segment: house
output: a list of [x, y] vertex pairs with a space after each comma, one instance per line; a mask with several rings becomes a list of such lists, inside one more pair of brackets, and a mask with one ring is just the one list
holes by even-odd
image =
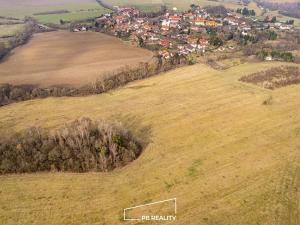
[[188, 20], [194, 20], [195, 17], [193, 13], [186, 13], [183, 15], [183, 19]]
[[240, 25], [239, 24], [239, 21], [235, 18], [231, 16], [226, 18], [225, 17], [224, 21], [227, 21], [229, 25], [236, 26]]
[[181, 18], [182, 17], [178, 16], [174, 15], [176, 16], [169, 16], [169, 19], [170, 23], [174, 24], [178, 24], [180, 22]]
[[206, 26], [211, 27], [216, 27], [217, 25], [217, 23], [215, 21], [212, 20], [206, 21], [205, 25], [206, 23]]
[[135, 21], [140, 24], [144, 23], [144, 19], [143, 18], [139, 18]]
[[205, 19], [201, 17], [198, 17], [195, 21], [195, 25], [198, 26], [205, 26]]
[[193, 44], [197, 44], [199, 39], [198, 38], [190, 37], [187, 39], [187, 43], [191, 45]]
[[244, 31], [250, 31], [252, 29], [250, 28], [252, 27], [245, 25], [240, 28]]
[[170, 54], [167, 50], [162, 50], [164, 51], [159, 51], [159, 56], [160, 54], [163, 58], [167, 59], [170, 59], [171, 55]]
[[151, 30], [152, 28], [152, 26], [147, 23], [145, 24], [144, 25], [144, 29], [147, 30]]
[[170, 41], [166, 39], [163, 39], [159, 41], [159, 44], [164, 47], [169, 47], [170, 45]]
[[292, 26], [290, 25], [282, 25], [278, 28], [281, 30], [285, 30], [283, 31], [290, 30], [291, 30]]
[[125, 20], [126, 20], [124, 16], [116, 16], [115, 19], [117, 23], [117, 24], [121, 24], [125, 22]]
[[162, 23], [161, 29], [164, 31], [168, 31], [170, 28], [170, 21], [168, 20], [163, 20]]
[[199, 39], [199, 44], [203, 46], [208, 46], [209, 45], [209, 41], [206, 39]]
[[186, 46], [186, 50], [191, 53], [195, 52], [196, 50], [197, 49], [193, 46], [191, 45], [187, 45], [189, 46]]

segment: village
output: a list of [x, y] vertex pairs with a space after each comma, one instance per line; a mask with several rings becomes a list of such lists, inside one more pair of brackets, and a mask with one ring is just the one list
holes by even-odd
[[[248, 42], [254, 43], [259, 41], [257, 38], [257, 32], [294, 32], [294, 30], [299, 28], [288, 22], [285, 23], [276, 21], [276, 18], [267, 18], [263, 21], [259, 21], [254, 17], [246, 17], [239, 13], [228, 10], [221, 6], [216, 7], [216, 12], [207, 10], [197, 5], [192, 4], [189, 10], [185, 12], [179, 12], [176, 7], [171, 10], [163, 9], [160, 14], [155, 17], [148, 17], [144, 15], [137, 9], [130, 7], [116, 7], [114, 12], [106, 14], [101, 17], [96, 19], [94, 27], [88, 27], [78, 24], [71, 29], [75, 32], [86, 31], [90, 29], [100, 32], [104, 32], [129, 41], [133, 44], [153, 51], [157, 51], [160, 56], [167, 60], [174, 57], [187, 56], [193, 54], [202, 55], [206, 52], [222, 52], [227, 50], [231, 51]], [[272, 60], [271, 56], [267, 55], [264, 60]]]

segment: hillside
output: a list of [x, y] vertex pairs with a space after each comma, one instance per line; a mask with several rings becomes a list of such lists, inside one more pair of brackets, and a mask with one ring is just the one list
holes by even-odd
[[[52, 98], [24, 102], [0, 108], [0, 134], [7, 135], [33, 125], [49, 128], [59, 127], [64, 123], [81, 117], [100, 118], [121, 121], [135, 133], [150, 141], [140, 158], [124, 168], [108, 173], [91, 173], [83, 174], [61, 173], [44, 173], [0, 176], [0, 224], [10, 225], [21, 224], [126, 224], [121, 221], [123, 208], [148, 202], [176, 197], [178, 202], [178, 211], [176, 224], [231, 225], [254, 225], [258, 224], [287, 225], [298, 225], [300, 220], [299, 186], [300, 182], [300, 85], [293, 85], [272, 91], [238, 81], [240, 76], [280, 65], [276, 63], [243, 64], [224, 71], [217, 71], [200, 64], [175, 70], [146, 80], [138, 81], [106, 94], [76, 98]], [[272, 94], [274, 103], [268, 106], [261, 103]]]

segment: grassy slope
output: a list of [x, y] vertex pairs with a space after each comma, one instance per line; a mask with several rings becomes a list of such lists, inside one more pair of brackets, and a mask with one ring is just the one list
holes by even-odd
[[[252, 225], [261, 224], [284, 225], [298, 225], [300, 218], [299, 212], [300, 158], [300, 84], [270, 91], [236, 81], [242, 75], [277, 65], [279, 63], [241, 64], [226, 71], [216, 71], [204, 65], [199, 65], [178, 69], [156, 77], [136, 82], [107, 94], [77, 98], [53, 98], [24, 102], [0, 108], [0, 133], [4, 135], [32, 125], [39, 125], [49, 128], [58, 126], [67, 121], [86, 116], [93, 118], [114, 118], [122, 121], [134, 131], [142, 127], [151, 134], [151, 141], [140, 158], [126, 167], [108, 174], [94, 173], [82, 174], [50, 173], [4, 176], [0, 177], [0, 224], [121, 224], [122, 209], [137, 204], [174, 197], [178, 197], [178, 219], [176, 224]], [[263, 107], [262, 102], [270, 95], [274, 97], [274, 105]]]

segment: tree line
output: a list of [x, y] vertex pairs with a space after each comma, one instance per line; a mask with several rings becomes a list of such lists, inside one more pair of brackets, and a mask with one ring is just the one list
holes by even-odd
[[282, 66], [280, 67], [276, 67], [263, 71], [262, 71], [245, 76], [241, 77], [239, 81], [245, 82], [252, 83], [263, 87], [271, 90], [285, 86], [295, 84], [299, 84], [300, 82], [300, 69], [296, 66]]
[[177, 57], [173, 57], [169, 60], [164, 60], [161, 56], [157, 55], [151, 62], [145, 62], [141, 63], [136, 67], [132, 67], [126, 66], [119, 70], [120, 71], [106, 73], [101, 76], [93, 82], [80, 88], [57, 86], [59, 87], [51, 87], [43, 88], [33, 85], [20, 85], [4, 84], [0, 84], [0, 107], [11, 103], [39, 98], [53, 97], [74, 96], [84, 96], [103, 93], [113, 89], [124, 85], [132, 81], [143, 79], [169, 70], [173, 69], [182, 65], [188, 64], [188, 58], [182, 57], [177, 55]]

